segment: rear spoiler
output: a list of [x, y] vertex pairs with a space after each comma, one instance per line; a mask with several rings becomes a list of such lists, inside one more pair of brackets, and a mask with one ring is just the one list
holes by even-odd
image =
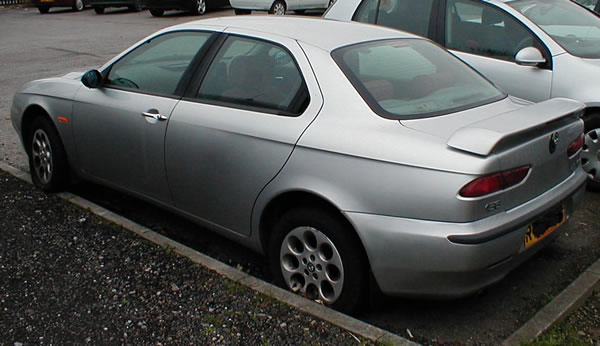
[[559, 98], [555, 98], [535, 104], [479, 121], [459, 129], [450, 136], [447, 145], [453, 148], [483, 156], [488, 156], [497, 148], [498, 144], [545, 126], [550, 123], [558, 121], [564, 118], [578, 116], [580, 111], [584, 109], [585, 105], [581, 102], [569, 99]]

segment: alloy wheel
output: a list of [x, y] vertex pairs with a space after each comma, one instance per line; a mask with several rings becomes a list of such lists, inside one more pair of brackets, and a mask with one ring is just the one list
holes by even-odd
[[340, 254], [335, 245], [325, 234], [312, 227], [302, 226], [294, 229], [288, 233], [281, 244], [280, 255], [280, 262], [282, 274], [285, 282], [291, 290], [313, 300], [319, 300], [329, 305], [334, 303], [339, 297], [342, 292], [344, 281], [344, 270]]
[[598, 129], [593, 129], [585, 134], [585, 143], [583, 149], [581, 153], [582, 163], [583, 169], [588, 173], [588, 177], [596, 182], [600, 182], [600, 129], [596, 128]]
[[48, 135], [41, 129], [37, 129], [34, 134], [32, 141], [31, 153], [33, 161], [34, 174], [38, 177], [41, 183], [48, 184], [52, 178], [53, 170], [53, 164], [52, 149]]

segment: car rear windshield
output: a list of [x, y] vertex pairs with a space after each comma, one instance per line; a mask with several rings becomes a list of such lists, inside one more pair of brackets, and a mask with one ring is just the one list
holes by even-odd
[[573, 55], [584, 58], [600, 58], [600, 18], [591, 12], [569, 1], [551, 0], [519, 0], [508, 4], [514, 8], [531, 20], [549, 35], [568, 52]]
[[437, 116], [471, 108], [496, 101], [506, 96], [487, 80], [457, 58], [431, 42], [421, 39], [396, 39], [375, 41], [343, 47], [332, 52], [333, 58], [363, 98], [376, 113], [386, 118], [403, 120]]

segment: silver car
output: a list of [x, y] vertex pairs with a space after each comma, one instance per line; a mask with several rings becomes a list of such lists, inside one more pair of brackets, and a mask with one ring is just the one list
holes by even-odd
[[589, 176], [588, 188], [600, 192], [600, 82], [600, 19], [595, 14], [568, 0], [356, 0], [340, 0], [325, 14], [325, 18], [381, 24], [428, 37], [442, 45], [482, 73], [504, 91], [512, 95], [535, 102], [555, 97], [565, 97], [585, 102], [587, 109], [583, 115], [586, 137], [582, 158], [584, 168]]
[[96, 70], [30, 82], [15, 95], [10, 115], [29, 157], [33, 182], [45, 191], [60, 190], [72, 175], [128, 192], [174, 211], [266, 255], [278, 284], [344, 311], [352, 311], [361, 301], [372, 273], [381, 290], [389, 295], [463, 296], [496, 282], [555, 237], [582, 198], [586, 176], [579, 159], [583, 142], [582, 103], [558, 98], [534, 105], [505, 95], [463, 62], [426, 39], [377, 26], [302, 18], [239, 16], [198, 21], [162, 30], [140, 41]]

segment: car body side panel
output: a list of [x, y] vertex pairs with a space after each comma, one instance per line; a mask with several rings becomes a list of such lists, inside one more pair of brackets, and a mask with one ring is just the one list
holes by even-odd
[[566, 54], [558, 56], [554, 58], [555, 67], [552, 97], [567, 97], [579, 100], [583, 102], [589, 107], [600, 106], [600, 84], [597, 83], [585, 82], [587, 80], [594, 81], [593, 75], [599, 75], [600, 65], [600, 59], [585, 59]]
[[[22, 128], [23, 114], [26, 110], [26, 107], [35, 106], [41, 107], [50, 117], [60, 135], [62, 141], [66, 151], [69, 163], [73, 167], [77, 167], [72, 125], [73, 125], [72, 118], [73, 98], [75, 94], [82, 86], [78, 79], [79, 73], [71, 73], [62, 77], [50, 78], [26, 84], [19, 93], [16, 94], [13, 102], [12, 119], [22, 141], [23, 137]], [[58, 116], [67, 118], [67, 122], [59, 122]], [[26, 149], [28, 143], [22, 143]]]
[[[251, 228], [251, 210], [259, 193], [264, 187], [281, 169], [290, 155], [298, 139], [309, 124], [319, 112], [323, 103], [321, 93], [309, 63], [297, 43], [290, 39], [272, 40], [287, 47], [294, 56], [302, 72], [309, 91], [311, 101], [304, 113], [296, 118], [183, 100], [176, 107], [167, 132], [166, 149], [168, 179], [176, 206], [180, 209], [198, 216], [204, 220], [245, 235], [249, 235]], [[238, 34], [244, 34], [244, 31], [234, 30]], [[269, 35], [264, 34], [262, 38], [269, 39]]]
[[156, 110], [169, 117], [178, 99], [144, 94], [135, 92], [108, 88], [90, 89], [83, 86], [76, 96], [74, 104], [74, 125], [77, 156], [83, 172], [93, 178], [110, 183], [167, 203], [170, 201], [164, 162], [164, 137], [168, 121], [160, 121], [144, 117], [141, 113]]

